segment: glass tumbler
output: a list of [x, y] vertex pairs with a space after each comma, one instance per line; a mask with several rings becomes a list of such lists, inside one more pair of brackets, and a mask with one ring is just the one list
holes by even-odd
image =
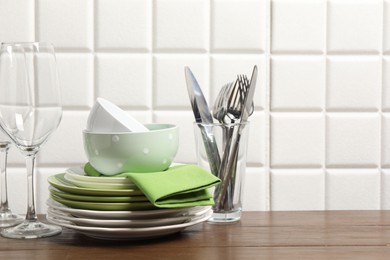
[[215, 204], [213, 207], [213, 214], [208, 221], [221, 223], [239, 221], [241, 217], [242, 205], [242, 197], [245, 172], [246, 168], [247, 150], [249, 122], [245, 123], [221, 124], [216, 123], [210, 124], [194, 123], [197, 161], [198, 165], [211, 172], [216, 176], [221, 179], [221, 183], [211, 190], [212, 191]]

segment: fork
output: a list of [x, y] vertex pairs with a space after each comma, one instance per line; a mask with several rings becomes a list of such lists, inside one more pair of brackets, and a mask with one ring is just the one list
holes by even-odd
[[[223, 209], [227, 210], [231, 209], [233, 205], [233, 201], [229, 200], [234, 197], [230, 195], [234, 193], [235, 180], [237, 163], [238, 157], [237, 144], [232, 148], [231, 147], [233, 136], [235, 136], [235, 143], [238, 143], [241, 135], [242, 130], [240, 126], [236, 134], [234, 134], [234, 128], [230, 128], [228, 133], [229, 137], [228, 141], [225, 147], [221, 164], [219, 176], [223, 178], [223, 181], [218, 190], [219, 197], [217, 198], [216, 207], [218, 210]], [[231, 121], [234, 122], [237, 120], [241, 121], [241, 119], [244, 115], [244, 113], [252, 114], [254, 109], [253, 101], [251, 106], [250, 111], [246, 111], [245, 103], [249, 90], [249, 81], [245, 75], [237, 75], [237, 81], [238, 85], [235, 94], [229, 100], [229, 114], [234, 115], [234, 120]]]
[[[232, 202], [228, 199], [233, 196], [226, 196], [234, 192], [234, 187], [236, 171], [238, 152], [238, 148], [241, 137], [241, 135], [245, 125], [240, 125], [236, 137], [231, 153], [230, 160], [227, 161], [228, 164], [227, 168], [228, 172], [223, 176], [223, 180], [220, 186], [221, 190], [217, 199], [216, 205], [215, 207], [220, 210], [223, 205], [225, 210], [229, 210], [232, 206]], [[243, 91], [242, 112], [240, 116], [240, 122], [246, 123], [250, 114], [253, 113], [253, 96], [255, 88], [257, 75], [257, 67], [255, 66], [252, 73], [251, 81], [247, 80], [246, 76], [238, 76], [239, 82], [240, 87], [241, 85], [241, 91]], [[250, 104], [248, 109], [248, 103]], [[221, 166], [223, 166], [223, 162]]]
[[[224, 151], [222, 156], [221, 166], [218, 173], [218, 177], [225, 179], [225, 175], [229, 175], [229, 171], [235, 170], [228, 166], [230, 155], [231, 146], [234, 133], [234, 126], [229, 124], [233, 124], [241, 118], [243, 112], [246, 89], [243, 83], [246, 78], [245, 76], [238, 76], [236, 81], [234, 85], [230, 85], [229, 89], [224, 90], [223, 98], [220, 98], [225, 101], [218, 100], [217, 106], [222, 104], [223, 108], [217, 111], [222, 113], [219, 114], [217, 113], [220, 119], [225, 122], [224, 141]], [[219, 190], [222, 188], [225, 190], [224, 183], [216, 188], [216, 194], [219, 194]], [[227, 192], [231, 192], [231, 189], [227, 189], [226, 188]], [[233, 163], [234, 167], [237, 163]], [[235, 157], [234, 160], [238, 160]], [[221, 206], [219, 203], [217, 206]], [[228, 198], [231, 196], [227, 196]]]

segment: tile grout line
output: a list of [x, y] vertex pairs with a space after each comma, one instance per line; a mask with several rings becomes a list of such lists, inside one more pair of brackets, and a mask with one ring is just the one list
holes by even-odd
[[266, 9], [267, 11], [267, 33], [268, 39], [266, 42], [265, 52], [266, 58], [266, 62], [268, 70], [266, 73], [267, 77], [266, 83], [266, 92], [265, 117], [266, 124], [265, 128], [266, 136], [266, 150], [265, 171], [267, 175], [266, 181], [268, 185], [267, 198], [267, 203], [266, 207], [268, 211], [272, 211], [272, 185], [271, 162], [271, 154], [272, 150], [271, 135], [271, 102], [272, 88], [271, 84], [272, 80], [272, 61], [271, 57], [272, 35], [272, 0], [268, 0]]
[[208, 70], [207, 68], [208, 74], [208, 85], [209, 85], [208, 89], [208, 93], [209, 99], [211, 98], [212, 90], [212, 81], [211, 77], [212, 73], [212, 48], [213, 42], [212, 42], [214, 30], [212, 24], [214, 6], [213, 5], [214, 1], [209, 1], [208, 8], [208, 44], [206, 52], [206, 54], [208, 57]]
[[97, 26], [95, 17], [97, 16], [97, 10], [98, 6], [97, 1], [93, 1], [92, 4], [92, 23], [93, 27], [92, 34], [93, 43], [92, 48], [92, 52], [91, 52], [93, 59], [92, 83], [93, 88], [92, 91], [93, 92], [92, 97], [92, 106], [98, 96], [98, 90], [97, 81], [98, 83], [97, 76], [97, 71], [98, 63], [96, 49], [97, 34], [96, 29], [97, 31]]
[[39, 34], [38, 27], [39, 22], [38, 19], [38, 14], [37, 16], [38, 10], [37, 12], [38, 8], [38, 0], [35, 0], [34, 3], [34, 10], [33, 8], [34, 16], [34, 41], [37, 41], [38, 35]]
[[327, 119], [327, 100], [328, 78], [328, 62], [327, 57], [328, 41], [329, 29], [328, 25], [329, 19], [328, 8], [329, 2], [326, 0], [325, 5], [324, 11], [325, 13], [324, 17], [325, 21], [324, 25], [325, 27], [324, 34], [325, 32], [324, 43], [324, 52], [323, 52], [325, 73], [324, 78], [323, 100], [323, 120], [324, 124], [323, 129], [324, 130], [323, 137], [323, 163], [322, 167], [323, 171], [324, 188], [323, 195], [324, 193], [323, 207], [325, 211], [329, 208], [328, 201], [328, 188], [327, 163], [327, 155], [328, 151], [327, 138], [327, 128], [328, 124]]
[[150, 84], [151, 84], [150, 88], [151, 93], [150, 102], [151, 102], [149, 112], [150, 121], [155, 122], [154, 103], [155, 105], [155, 72], [154, 74], [155, 68], [155, 60], [154, 56], [155, 42], [155, 29], [156, 31], [155, 24], [155, 14], [156, 16], [155, 0], [151, 0], [150, 3], [150, 8], [151, 22], [150, 26], [151, 26], [149, 35], [150, 39], [149, 53], [150, 59], [151, 65], [150, 63], [151, 69], [150, 67], [151, 73], [151, 80]]
[[381, 1], [381, 5], [382, 9], [381, 16], [382, 21], [381, 26], [382, 26], [381, 31], [380, 51], [379, 55], [380, 59], [380, 74], [381, 72], [380, 79], [381, 79], [380, 83], [380, 87], [378, 96], [379, 100], [379, 146], [380, 144], [379, 153], [379, 177], [378, 175], [379, 181], [379, 189], [378, 193], [379, 205], [379, 209], [382, 210], [384, 209], [384, 200], [383, 196], [384, 186], [383, 179], [384, 181], [383, 175], [383, 171], [382, 167], [383, 163], [383, 137], [384, 133], [383, 128], [384, 125], [383, 120], [383, 97], [382, 97], [384, 85], [384, 78], [383, 67], [384, 57], [383, 53], [384, 43], [384, 32], [385, 28], [384, 24], [385, 10], [384, 1]]

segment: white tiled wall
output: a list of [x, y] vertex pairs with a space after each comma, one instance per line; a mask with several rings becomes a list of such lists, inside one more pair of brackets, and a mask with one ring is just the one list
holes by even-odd
[[[64, 115], [60, 126], [38, 157], [37, 194], [39, 212], [46, 212], [45, 201], [48, 195], [46, 178], [71, 166], [86, 162], [81, 136], [89, 110], [98, 96], [109, 99], [143, 122], [170, 122], [180, 125], [180, 146], [176, 162], [195, 163], [195, 145], [192, 126], [193, 116], [189, 103], [184, 77], [184, 66], [189, 65], [198, 79], [209, 102], [213, 102], [221, 86], [242, 73], [250, 75], [253, 65], [257, 64], [260, 70], [255, 99], [255, 112], [251, 118], [251, 125], [244, 202], [244, 210], [291, 210], [390, 209], [390, 0], [110, 0], [0, 0], [0, 41], [51, 41], [56, 47], [63, 93]], [[9, 194], [10, 204], [14, 211], [24, 213], [26, 206], [26, 187], [23, 159], [13, 148], [9, 157]]]
[[389, 1], [373, 0], [303, 0], [299, 1], [271, 0], [271, 6], [270, 85], [270, 132], [270, 210], [304, 210], [323, 209], [327, 210], [352, 209], [389, 209], [389, 187], [387, 172], [389, 165], [389, 137], [390, 125], [388, 121], [389, 87], [388, 43], [389, 35]]

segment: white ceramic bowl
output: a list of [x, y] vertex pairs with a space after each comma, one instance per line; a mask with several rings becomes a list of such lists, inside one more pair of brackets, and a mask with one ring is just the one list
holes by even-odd
[[137, 120], [114, 104], [105, 99], [98, 97], [89, 115], [87, 122], [86, 131], [97, 132], [145, 132], [149, 131], [144, 125], [137, 121]]
[[149, 132], [133, 132], [103, 133], [83, 131], [84, 148], [89, 161], [95, 169], [105, 175], [113, 175], [124, 172], [153, 172], [166, 170], [172, 163], [177, 153], [179, 142], [179, 130], [177, 126], [170, 124], [145, 124]]

